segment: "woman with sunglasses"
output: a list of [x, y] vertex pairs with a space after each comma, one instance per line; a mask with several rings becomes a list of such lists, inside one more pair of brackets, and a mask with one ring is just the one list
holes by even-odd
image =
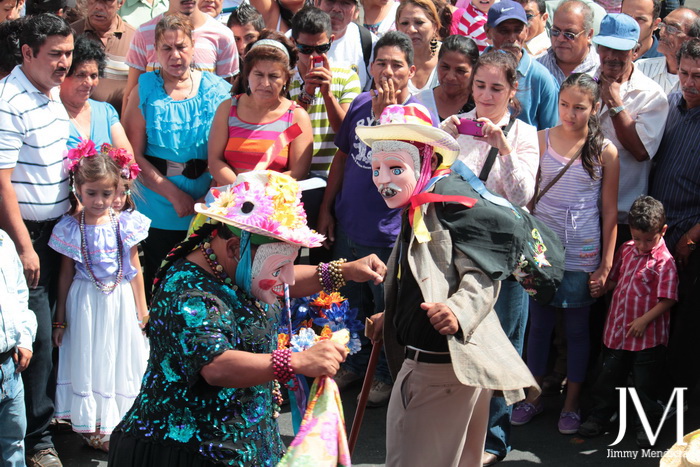
[[286, 97], [288, 88], [297, 59], [297, 51], [286, 37], [275, 31], [266, 30], [261, 34], [260, 39], [248, 46], [244, 61], [243, 73], [238, 87], [241, 93], [221, 103], [214, 118], [209, 139], [209, 169], [217, 185], [233, 184], [238, 174], [253, 170], [272, 170], [287, 174], [298, 180], [304, 179], [308, 174], [312, 155], [313, 132], [309, 117], [305, 110]]

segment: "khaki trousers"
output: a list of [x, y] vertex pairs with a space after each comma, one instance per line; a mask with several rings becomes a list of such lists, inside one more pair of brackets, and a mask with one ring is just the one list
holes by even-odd
[[387, 412], [387, 426], [386, 467], [424, 467], [428, 466], [453, 467], [481, 467], [488, 421], [489, 407], [492, 391], [464, 385], [458, 381], [451, 364], [439, 364], [421, 363], [405, 359], [394, 384]]

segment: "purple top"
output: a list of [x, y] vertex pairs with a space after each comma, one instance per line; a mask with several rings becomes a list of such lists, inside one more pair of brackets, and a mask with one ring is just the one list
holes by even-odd
[[[91, 260], [96, 278], [104, 282], [113, 282], [116, 278], [118, 269], [116, 248], [117, 244], [115, 233], [111, 222], [98, 225], [86, 225], [87, 242]], [[81, 255], [81, 234], [78, 220], [70, 215], [66, 215], [59, 220], [54, 228], [48, 245], [58, 252], [74, 260], [76, 265], [75, 279], [91, 280]], [[130, 251], [132, 247], [147, 238], [151, 220], [136, 211], [119, 213], [118, 218], [123, 245], [124, 268], [123, 266], [124, 279], [128, 282], [136, 275], [137, 271], [130, 261]]]
[[[364, 246], [392, 248], [401, 226], [400, 209], [389, 209], [372, 181], [371, 162], [371, 149], [358, 138], [354, 129], [359, 125], [370, 125], [372, 121], [371, 112], [372, 104], [369, 92], [363, 92], [352, 102], [340, 129], [335, 138], [337, 148], [348, 155], [345, 165], [342, 187], [336, 198], [335, 205], [336, 218], [341, 227], [351, 240]], [[421, 103], [412, 96], [404, 104]], [[438, 121], [432, 114], [433, 121]]]

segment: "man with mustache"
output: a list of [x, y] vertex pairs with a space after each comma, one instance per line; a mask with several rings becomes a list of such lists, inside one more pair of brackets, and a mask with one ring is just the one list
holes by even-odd
[[665, 237], [669, 249], [676, 259], [679, 273], [679, 302], [674, 312], [674, 324], [671, 331], [667, 357], [667, 363], [671, 378], [669, 387], [696, 387], [700, 373], [696, 360], [691, 357], [697, 354], [696, 331], [700, 325], [697, 312], [700, 305], [700, 291], [696, 285], [700, 271], [700, 254], [696, 248], [696, 243], [700, 243], [700, 160], [698, 153], [700, 142], [700, 39], [694, 38], [682, 44], [679, 51], [678, 75], [681, 89], [668, 95], [670, 107], [662, 140], [657, 154], [650, 182], [650, 194], [663, 203], [666, 210], [668, 227]]
[[[332, 250], [333, 258], [345, 258], [349, 261], [373, 252], [385, 263], [388, 258], [401, 225], [400, 211], [387, 206], [373, 184], [371, 174], [371, 149], [356, 136], [355, 128], [361, 125], [377, 125], [379, 116], [387, 105], [413, 103], [417, 102], [408, 90], [408, 81], [414, 74], [412, 41], [405, 34], [397, 31], [390, 31], [376, 42], [371, 72], [378, 89], [362, 93], [352, 102], [334, 140], [338, 149], [331, 163], [326, 190], [319, 211], [317, 230], [328, 238], [324, 245]], [[358, 320], [384, 310], [383, 286], [365, 284], [350, 284], [340, 291], [350, 301], [350, 307], [359, 309]], [[335, 378], [341, 391], [349, 385], [362, 379], [369, 361], [370, 345], [366, 340], [361, 351], [347, 359]], [[391, 390], [391, 377], [384, 357], [381, 356], [368, 401], [369, 406], [381, 406], [387, 404]]]
[[[401, 229], [387, 266], [385, 313], [371, 317], [376, 324], [373, 340], [384, 338], [387, 358], [395, 381], [387, 413], [386, 466], [481, 466], [490, 404], [494, 390], [500, 392], [504, 403], [511, 404], [523, 398], [522, 387], [540, 393], [533, 378], [503, 330], [494, 307], [501, 287], [498, 277], [510, 277], [509, 256], [519, 257], [521, 249], [503, 246], [517, 243], [513, 211], [501, 204], [505, 199], [493, 196], [461, 161], [456, 161], [460, 146], [449, 133], [433, 127], [427, 109], [421, 105], [391, 105], [380, 115], [380, 126], [357, 127], [356, 132], [363, 142], [371, 147], [371, 179], [388, 207], [400, 210]], [[502, 241], [492, 249], [491, 233], [495, 230]], [[551, 251], [547, 251], [547, 261], [553, 261]]]
[[73, 48], [73, 32], [67, 22], [55, 15], [45, 13], [28, 17], [18, 38], [23, 61], [9, 75], [0, 81], [0, 228], [6, 231], [14, 243], [23, 266], [29, 293], [28, 306], [35, 314], [38, 327], [31, 365], [22, 373], [24, 385], [27, 420], [25, 441], [28, 466], [61, 467], [61, 463], [57, 455], [48, 427], [54, 413], [54, 403], [52, 399], [56, 384], [52, 375], [52, 299], [55, 295], [60, 258], [47, 244], [56, 221], [69, 209], [69, 192], [68, 175], [62, 163], [69, 132], [69, 118], [60, 100], [58, 87], [63, 81], [71, 65]]
[[601, 98], [603, 106], [600, 112], [600, 123], [603, 134], [617, 147], [620, 161], [620, 178], [618, 200], [618, 246], [631, 239], [627, 222], [629, 209], [636, 198], [647, 193], [649, 172], [651, 168], [651, 161], [659, 147], [669, 106], [665, 93], [659, 85], [639, 71], [633, 61], [639, 46], [639, 25], [633, 18], [625, 14], [607, 14], [601, 23], [600, 33], [592, 39], [597, 44], [600, 61], [599, 81], [601, 88]]
[[[193, 30], [193, 39], [196, 45], [194, 53], [193, 65], [195, 69], [214, 73], [223, 78], [231, 78], [239, 72], [239, 65], [238, 54], [233, 34], [231, 30], [210, 16], [200, 11], [195, 0], [170, 0], [168, 11], [163, 14], [181, 14], [189, 17]], [[155, 44], [155, 28], [163, 15], [159, 15], [138, 28], [131, 43], [130, 49], [126, 57], [126, 62], [129, 67], [128, 78], [125, 90], [122, 111], [126, 110], [126, 102], [131, 91], [136, 85], [141, 74], [155, 70], [159, 68]]]
[[677, 55], [682, 44], [691, 38], [700, 37], [700, 16], [696, 11], [689, 8], [680, 7], [667, 15], [659, 25], [660, 37], [657, 50], [663, 55], [659, 57], [639, 59], [635, 63], [637, 68], [661, 86], [668, 95], [680, 88], [678, 73], [678, 60]]
[[517, 70], [518, 76], [518, 91], [516, 96], [521, 105], [522, 111], [517, 117], [523, 121], [534, 126], [539, 130], [555, 126], [558, 120], [557, 104], [558, 100], [558, 84], [544, 66], [532, 58], [526, 51], [524, 47], [528, 32], [528, 21], [523, 6], [512, 0], [502, 0], [489, 9], [486, 27], [486, 34], [491, 41], [494, 49], [502, 50], [514, 54], [519, 62]]

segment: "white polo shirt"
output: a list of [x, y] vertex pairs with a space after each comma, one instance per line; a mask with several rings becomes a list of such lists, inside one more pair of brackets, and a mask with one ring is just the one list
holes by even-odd
[[52, 89], [49, 96], [39, 91], [28, 79], [22, 71], [22, 65], [17, 65], [9, 75], [0, 81], [0, 169], [13, 169], [11, 180], [17, 197], [22, 218], [31, 221], [43, 221], [60, 217], [69, 209], [69, 193], [68, 174], [63, 163], [69, 131], [69, 119], [66, 111], [60, 100], [58, 87]]
[[661, 142], [669, 108], [668, 100], [662, 88], [655, 82], [646, 76], [633, 63], [634, 69], [629, 80], [620, 85], [620, 95], [625, 109], [635, 122], [635, 129], [649, 156], [647, 160], [640, 162], [624, 147], [618, 138], [607, 106], [603, 107], [600, 114], [601, 129], [605, 137], [609, 139], [618, 149], [620, 165], [620, 171], [618, 195], [618, 223], [627, 224], [628, 213], [632, 203], [640, 196], [648, 193], [648, 179], [651, 166], [651, 160], [655, 155]]

